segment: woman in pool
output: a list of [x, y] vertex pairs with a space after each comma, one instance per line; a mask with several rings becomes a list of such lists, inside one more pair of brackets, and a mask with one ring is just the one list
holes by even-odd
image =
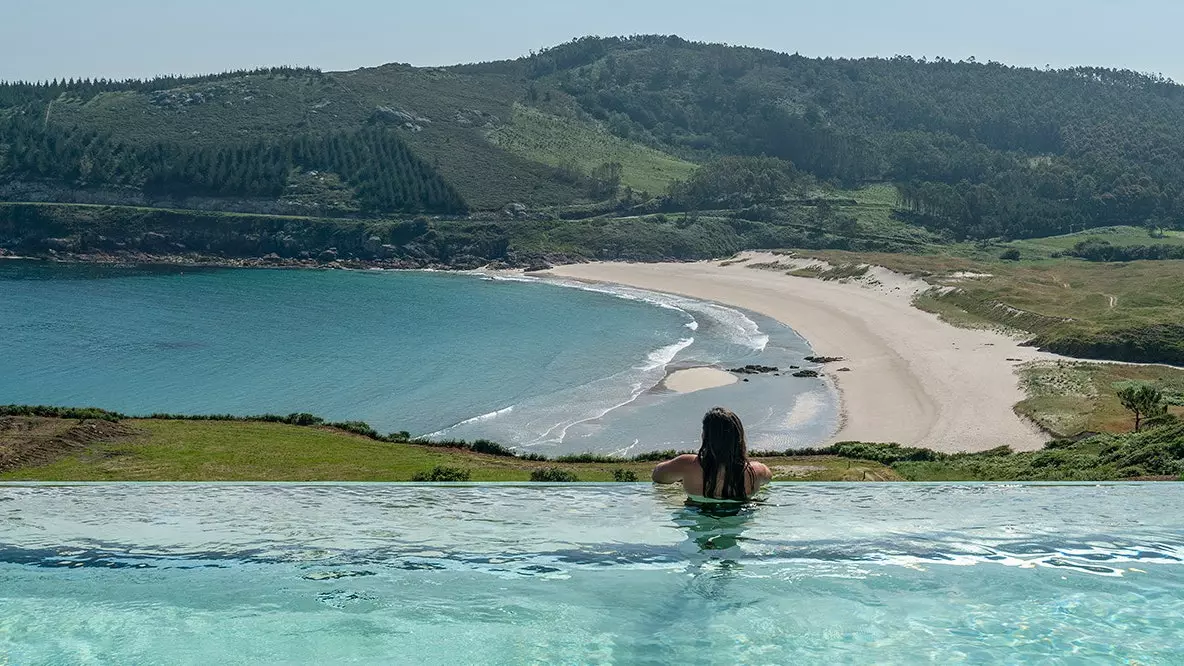
[[749, 499], [764, 485], [771, 481], [772, 473], [763, 463], [748, 460], [746, 439], [743, 426], [739, 418], [729, 410], [717, 407], [707, 412], [703, 420], [701, 448], [697, 454], [685, 454], [658, 465], [651, 474], [655, 483], [666, 484], [681, 483], [692, 501], [705, 502], [734, 501], [743, 502]]

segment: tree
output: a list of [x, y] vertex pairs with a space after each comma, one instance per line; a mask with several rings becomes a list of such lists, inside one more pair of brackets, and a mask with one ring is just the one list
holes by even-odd
[[1116, 393], [1124, 408], [1133, 413], [1135, 421], [1135, 432], [1139, 432], [1145, 420], [1166, 414], [1166, 404], [1162, 391], [1152, 385], [1144, 383], [1135, 383], [1122, 388]]
[[594, 168], [591, 173], [591, 179], [590, 194], [595, 198], [605, 198], [615, 195], [620, 187], [622, 172], [622, 165], [617, 162], [606, 162]]

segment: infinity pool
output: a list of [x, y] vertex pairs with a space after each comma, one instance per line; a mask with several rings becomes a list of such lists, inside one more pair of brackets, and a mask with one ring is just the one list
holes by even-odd
[[475, 664], [590, 663], [645, 664], [936, 663], [1184, 663], [1184, 484], [1076, 485], [777, 485], [758, 506], [730, 516], [711, 516], [684, 506], [680, 494], [639, 484], [543, 486], [287, 485], [0, 485], [0, 664], [224, 664], [247, 663]]

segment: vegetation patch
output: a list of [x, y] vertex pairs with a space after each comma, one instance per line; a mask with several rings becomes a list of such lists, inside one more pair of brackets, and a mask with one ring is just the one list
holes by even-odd
[[[578, 477], [572, 472], [564, 469], [553, 467], [545, 467], [534, 470], [531, 474], [530, 480], [534, 482], [579, 482]], [[614, 481], [616, 471], [614, 469]]]
[[1123, 435], [1102, 435], [1080, 441], [1063, 440], [1052, 443], [1043, 450], [1016, 454], [1005, 448], [977, 454], [956, 454], [929, 461], [899, 461], [891, 466], [909, 481], [948, 481], [952, 480], [995, 481], [1033, 480], [1038, 481], [1099, 481], [1147, 478], [1167, 478], [1178, 479], [1184, 476], [1184, 424], [1176, 424], [1142, 432]]
[[[575, 456], [554, 462], [536, 454], [517, 455], [502, 446], [486, 442], [412, 443], [404, 433], [376, 437], [343, 430], [320, 422], [277, 416], [270, 420], [250, 420], [237, 417], [193, 417], [182, 420], [121, 418], [118, 422], [27, 416], [0, 417], [0, 458], [11, 462], [0, 470], [0, 480], [75, 481], [409, 481], [417, 479], [432, 481], [485, 481], [529, 481], [540, 468], [539, 479], [550, 480], [558, 472], [591, 482], [647, 480], [655, 462], [677, 455], [674, 451], [656, 452], [628, 459], [606, 456]], [[870, 479], [893, 480], [899, 477], [882, 464], [823, 455], [796, 457], [770, 454], [761, 461], [798, 469], [811, 468], [808, 473], [778, 475], [780, 480], [847, 481]], [[87, 438], [55, 446], [51, 457], [9, 456], [17, 444], [26, 452], [30, 441], [60, 438], [73, 429], [86, 426]], [[102, 423], [114, 430], [92, 431], [89, 425]]]
[[1020, 371], [1021, 381], [1027, 397], [1015, 406], [1018, 413], [1029, 418], [1056, 437], [1076, 437], [1084, 433], [1123, 433], [1134, 429], [1133, 415], [1121, 402], [1118, 392], [1133, 384], [1148, 384], [1161, 390], [1169, 413], [1180, 414], [1184, 412], [1184, 370], [1158, 366], [1146, 366], [1100, 363], [1037, 362], [1025, 365]]
[[471, 478], [471, 473], [467, 470], [449, 466], [437, 465], [427, 472], [418, 472], [412, 475], [411, 481], [415, 482], [468, 482]]
[[501, 148], [525, 158], [570, 171], [572, 176], [586, 176], [605, 164], [620, 164], [620, 185], [653, 195], [665, 194], [674, 181], [687, 179], [696, 170], [696, 165], [648, 147], [620, 138], [592, 124], [549, 114], [522, 104], [515, 104], [510, 121], [489, 131], [488, 139]]
[[1122, 361], [1184, 365], [1184, 320], [1184, 261], [1142, 261], [1127, 263], [1088, 262], [1064, 257], [1017, 261], [998, 260], [996, 245], [961, 244], [924, 254], [811, 251], [798, 253], [836, 265], [871, 264], [923, 278], [937, 289], [916, 298], [917, 306], [937, 313], [952, 324], [1021, 331], [1039, 346], [1069, 356]]

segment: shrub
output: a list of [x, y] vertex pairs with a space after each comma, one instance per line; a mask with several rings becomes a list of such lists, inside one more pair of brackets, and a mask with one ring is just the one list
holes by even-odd
[[668, 450], [664, 451], [658, 451], [640, 454], [630, 459], [635, 462], [647, 462], [662, 461], [671, 459], [688, 452], [681, 452], [673, 450]]
[[928, 449], [908, 447], [903, 447], [897, 444], [874, 444], [858, 442], [840, 442], [831, 447], [835, 454], [841, 457], [873, 461], [888, 465], [900, 462], [925, 462], [943, 460], [947, 455]]
[[580, 454], [575, 454], [560, 456], [554, 459], [555, 462], [566, 463], [617, 463], [622, 462], [622, 458], [618, 456], [611, 456], [599, 454], [585, 453]]
[[48, 418], [105, 420], [115, 422], [127, 417], [125, 415], [96, 408], [68, 408], [48, 406], [13, 405], [0, 406], [0, 416], [35, 416]]
[[629, 470], [618, 468], [613, 471], [613, 477], [615, 482], [637, 482], [639, 477], [631, 470]]
[[317, 425], [323, 423], [324, 419], [308, 413], [294, 413], [287, 416], [284, 422], [292, 425], [303, 426], [308, 426]]
[[[412, 440], [408, 439], [412, 443], [423, 446], [442, 448], [455, 448], [483, 454], [507, 457], [517, 457], [515, 452], [497, 443], [486, 440], [476, 440], [472, 442], [461, 440], [432, 440], [420, 439]], [[391, 441], [398, 442], [403, 440], [395, 439], [393, 435]], [[397, 437], [401, 437], [405, 433], [398, 433]]]
[[577, 482], [578, 480], [575, 474], [558, 468], [550, 467], [535, 469], [531, 474], [530, 480], [533, 482]]
[[1021, 254], [1019, 250], [1015, 248], [1010, 248], [1001, 253], [999, 257], [1001, 260], [1008, 261], [1019, 261], [1021, 258]]
[[417, 472], [412, 477], [412, 482], [468, 482], [471, 477], [469, 470], [446, 466], [435, 466], [428, 472]]
[[368, 424], [361, 421], [349, 421], [345, 422], [336, 422], [326, 424], [330, 427], [367, 437], [373, 439], [382, 439], [381, 435]]
[[514, 457], [517, 455], [512, 451], [497, 443], [481, 439], [483, 440], [476, 440], [469, 444], [469, 449], [474, 452], [483, 454], [507, 457]]

